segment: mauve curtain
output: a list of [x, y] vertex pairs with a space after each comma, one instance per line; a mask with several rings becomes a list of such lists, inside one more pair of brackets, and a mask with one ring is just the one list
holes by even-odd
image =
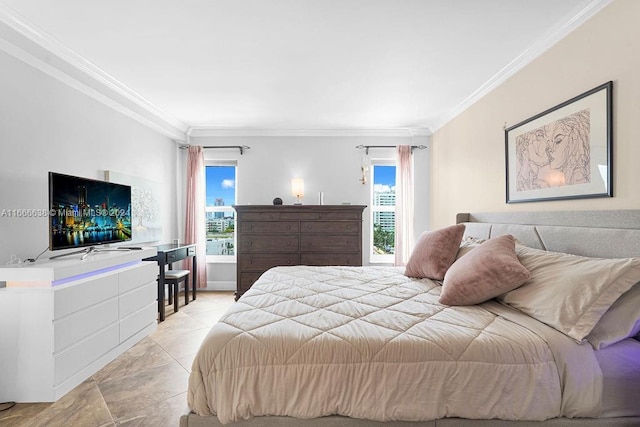
[[408, 145], [399, 145], [396, 150], [396, 186], [395, 239], [395, 265], [398, 266], [406, 265], [413, 246], [414, 198], [413, 169], [412, 147]]
[[[197, 288], [203, 288], [207, 286], [206, 271], [206, 242], [205, 219], [205, 172], [203, 147], [199, 146], [190, 146], [188, 150], [187, 171], [186, 206], [185, 231], [185, 244], [196, 244], [197, 272], [190, 272], [197, 275]], [[191, 270], [193, 264], [189, 261], [185, 267]]]

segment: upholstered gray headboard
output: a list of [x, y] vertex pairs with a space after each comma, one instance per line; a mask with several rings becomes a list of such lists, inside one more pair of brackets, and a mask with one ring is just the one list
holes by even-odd
[[461, 213], [457, 215], [456, 222], [466, 224], [465, 237], [488, 238], [506, 234], [511, 234], [527, 246], [551, 251], [568, 253], [585, 256], [609, 258], [640, 257], [640, 210], [601, 210], [599, 211], [563, 211], [492, 213]]

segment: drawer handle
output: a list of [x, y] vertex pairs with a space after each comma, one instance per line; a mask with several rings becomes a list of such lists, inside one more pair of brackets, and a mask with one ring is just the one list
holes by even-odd
[[312, 242], [308, 242], [308, 246], [311, 246], [312, 244]]
[[252, 264], [253, 263], [251, 259], [250, 261], [249, 259], [248, 264]]
[[291, 246], [291, 242], [289, 240], [287, 243], [287, 246]]
[[289, 225], [287, 225], [287, 229], [291, 229], [291, 226]]
[[248, 228], [249, 229], [251, 230], [252, 229], [252, 225], [249, 225]]
[[249, 244], [248, 245], [250, 246], [254, 243], [251, 241], [247, 243]]
[[349, 225], [348, 224], [346, 228], [348, 229], [351, 229], [351, 226]]
[[286, 264], [291, 265], [291, 261], [290, 260], [286, 262], [288, 263]]
[[308, 229], [312, 229], [313, 228], [312, 225], [308, 225]]

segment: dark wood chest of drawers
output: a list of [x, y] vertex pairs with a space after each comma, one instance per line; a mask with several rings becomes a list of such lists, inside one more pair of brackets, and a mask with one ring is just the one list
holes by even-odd
[[237, 283], [236, 300], [245, 293], [264, 271], [274, 266], [307, 265], [324, 266], [339, 265], [362, 266], [362, 215], [365, 205], [312, 205], [290, 206], [252, 205], [238, 205], [233, 207], [237, 213], [237, 244], [236, 248], [237, 260]]

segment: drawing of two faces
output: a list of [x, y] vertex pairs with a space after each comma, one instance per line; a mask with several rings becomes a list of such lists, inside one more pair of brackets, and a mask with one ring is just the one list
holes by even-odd
[[589, 110], [585, 109], [516, 137], [516, 151], [519, 165], [517, 190], [526, 190], [578, 184], [590, 182], [590, 143]]

